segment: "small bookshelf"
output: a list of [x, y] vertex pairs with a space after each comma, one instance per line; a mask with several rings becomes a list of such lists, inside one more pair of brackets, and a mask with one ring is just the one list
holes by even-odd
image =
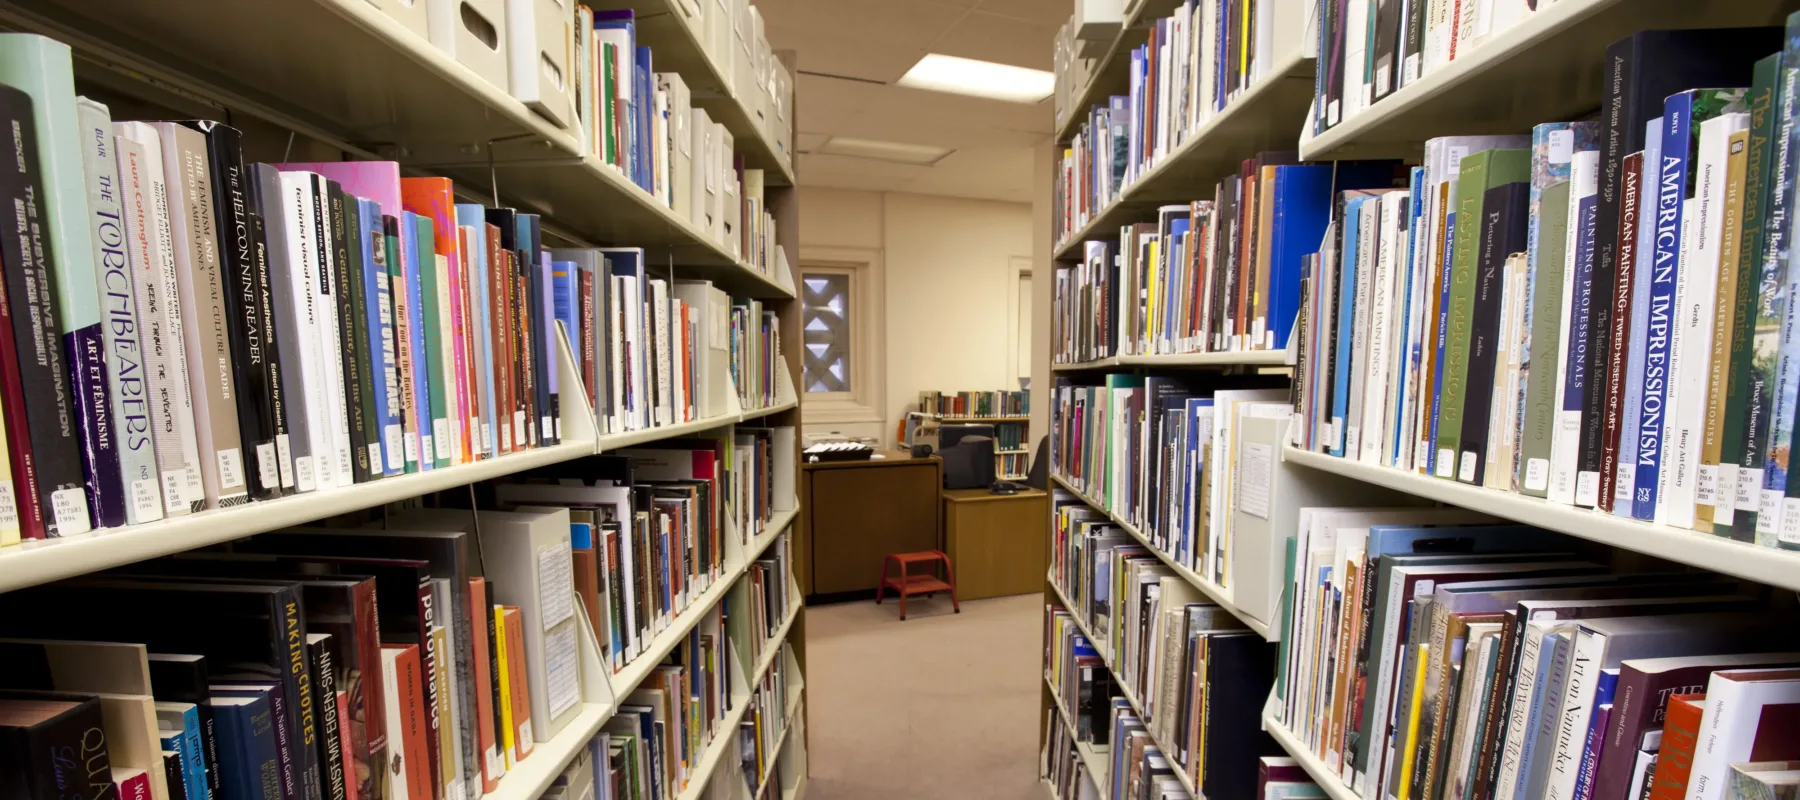
[[902, 442], [909, 446], [913, 443], [919, 421], [932, 418], [940, 423], [963, 424], [987, 424], [994, 426], [996, 479], [1005, 480], [1023, 480], [1029, 470], [1031, 440], [1029, 434], [1030, 413], [1028, 392], [1003, 390], [944, 392], [926, 390], [920, 392], [917, 411], [902, 422]]

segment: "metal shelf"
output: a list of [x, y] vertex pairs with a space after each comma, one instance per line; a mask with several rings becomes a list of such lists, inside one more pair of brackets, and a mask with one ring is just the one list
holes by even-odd
[[1282, 457], [1289, 462], [1457, 506], [1680, 563], [1788, 589], [1800, 590], [1800, 552], [1768, 548], [1683, 529], [1617, 517], [1609, 513], [1548, 502], [1542, 499], [1462, 483], [1384, 466], [1372, 465], [1288, 446]]

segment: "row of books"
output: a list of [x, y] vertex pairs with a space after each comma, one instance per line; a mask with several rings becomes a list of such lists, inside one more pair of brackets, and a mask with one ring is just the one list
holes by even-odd
[[[493, 500], [504, 507], [549, 505], [567, 509], [574, 526], [576, 585], [611, 671], [618, 673], [650, 649], [658, 634], [681, 623], [680, 619], [727, 570], [731, 552], [749, 547], [773, 515], [778, 430], [741, 427], [725, 431], [551, 465], [492, 484]], [[774, 629], [743, 628], [752, 648]], [[759, 619], [754, 609], [745, 609], [744, 623]], [[791, 451], [791, 428], [779, 432]], [[766, 571], [760, 560], [750, 566]]]
[[[60, 664], [91, 666], [89, 658], [35, 657], [50, 670], [5, 670], [9, 688], [142, 696], [141, 701], [101, 704], [114, 767], [146, 771], [154, 800], [403, 798], [479, 797], [576, 716], [583, 693], [570, 555], [572, 531], [567, 510], [479, 511], [419, 508], [388, 513], [387, 528], [310, 528], [262, 535], [232, 544], [232, 552], [196, 552], [1, 595], [0, 634], [111, 648], [120, 669], [57, 674]], [[180, 769], [167, 773], [151, 734], [169, 737]], [[52, 783], [22, 797], [64, 797]]]
[[1249, 630], [1231, 613], [1201, 595], [1199, 590], [1103, 515], [1066, 493], [1058, 494], [1053, 514], [1052, 575], [1072, 606], [1065, 613], [1077, 615], [1101, 641], [1088, 643], [1089, 654], [1073, 643], [1063, 645], [1060, 655], [1074, 661], [1053, 660], [1053, 675], [1064, 680], [1065, 698], [1079, 697], [1081, 665], [1110, 667], [1110, 677], [1092, 680], [1086, 704], [1069, 706], [1077, 716], [1077, 734], [1101, 746], [1109, 742], [1100, 723], [1109, 713], [1111, 696], [1124, 696], [1165, 755], [1206, 796], [1243, 796], [1254, 785], [1256, 756], [1280, 751], [1266, 735], [1241, 735], [1258, 728], [1258, 717], [1273, 678], [1274, 648]]
[[[552, 366], [549, 264], [537, 258], [537, 218], [510, 210], [453, 206], [447, 180], [417, 179], [406, 187], [414, 212], [403, 209], [397, 169], [384, 198], [330, 181], [306, 164], [245, 164], [237, 130], [210, 121], [113, 123], [105, 106], [75, 96], [69, 48], [31, 33], [0, 38], [14, 70], [0, 69], [0, 104], [17, 158], [2, 190], [17, 201], [24, 215], [1, 235], [9, 322], [0, 332], [0, 402], [7, 432], [0, 472], [0, 544], [72, 534], [429, 469], [557, 442], [558, 394]], [[433, 247], [461, 236], [491, 265], [479, 275], [484, 292], [435, 280]], [[468, 321], [489, 316], [472, 302], [490, 297], [499, 309], [478, 357]], [[465, 388], [480, 379], [496, 382], [501, 393], [476, 406]], [[472, 435], [501, 421], [507, 422], [487, 441]]]
[[1460, 798], [1465, 797], [1732, 798], [1733, 764], [1800, 758], [1793, 711], [1800, 705], [1800, 654], [1778, 651], [1800, 628], [1790, 599], [1770, 598], [1740, 582], [1702, 573], [1619, 572], [1581, 557], [1578, 542], [1554, 533], [1489, 519], [1460, 509], [1303, 507], [1285, 570], [1290, 583], [1276, 687], [1276, 715], [1297, 739], [1362, 797]]
[[1340, 192], [1331, 226], [1311, 271], [1310, 330], [1297, 400], [1302, 447], [1764, 545], [1800, 547], [1800, 523], [1783, 525], [1783, 510], [1800, 507], [1800, 482], [1790, 481], [1800, 367], [1800, 335], [1791, 324], [1797, 272], [1787, 265], [1793, 174], [1783, 144], [1796, 119], [1780, 78], [1800, 50], [1780, 52], [1781, 28], [1652, 32], [1621, 39], [1607, 50], [1609, 109], [1603, 121], [1539, 124], [1530, 136], [1431, 139], [1407, 189]]
[[787, 731], [794, 720], [789, 718], [789, 677], [785, 656], [776, 659], [755, 687], [744, 717], [739, 726], [739, 756], [746, 786], [754, 798], [767, 796], [766, 787], [778, 787], [784, 785], [780, 769], [782, 748]]
[[[577, 4], [574, 74], [582, 145], [591, 156], [620, 173], [759, 272], [770, 276], [778, 263], [774, 216], [767, 210], [764, 170], [746, 168], [743, 156], [734, 152], [733, 136], [724, 124], [712, 120], [704, 109], [693, 105], [690, 89], [678, 72], [654, 72], [652, 48], [638, 44], [638, 23], [635, 10], [596, 10]], [[785, 77], [785, 69], [771, 56], [766, 60]]]
[[1353, 117], [1395, 91], [1479, 49], [1485, 43], [1525, 20], [1541, 8], [1536, 3], [1511, 0], [1478, 9], [1440, 0], [1379, 0], [1375, 2], [1328, 0], [1317, 5], [1309, 32], [1317, 36], [1313, 118], [1308, 132], [1314, 136]]
[[1106, 375], [1076, 378], [1060, 377], [1052, 391], [1053, 427], [1050, 439], [1052, 472], [1102, 509], [1131, 524], [1173, 561], [1224, 587], [1230, 584], [1229, 555], [1237, 518], [1224, 510], [1238, 508], [1239, 470], [1246, 457], [1265, 457], [1256, 443], [1246, 452], [1243, 433], [1250, 420], [1285, 419], [1291, 412], [1286, 391], [1267, 379], [1223, 379], [1215, 375], [1193, 373], [1173, 376]]
[[950, 393], [922, 390], [919, 394], [918, 408], [920, 412], [945, 417], [985, 417], [1028, 416], [1030, 412], [1029, 391], [967, 391]]
[[1110, 96], [1106, 103], [1086, 110], [1086, 117], [1063, 151], [1066, 167], [1059, 190], [1066, 209], [1055, 236], [1059, 242], [1100, 213], [1141, 176], [1155, 168], [1273, 69], [1277, 60], [1297, 54], [1308, 8], [1301, 0], [1183, 0], [1169, 16], [1150, 23], [1147, 43], [1130, 51], [1128, 94]]
[[1061, 364], [1114, 356], [1285, 349], [1298, 312], [1307, 254], [1314, 252], [1330, 218], [1333, 190], [1390, 185], [1405, 171], [1395, 162], [1342, 162], [1335, 164], [1297, 164], [1295, 153], [1265, 152], [1243, 162], [1239, 172], [1216, 183], [1212, 199], [1159, 207], [1156, 221], [1122, 225], [1115, 240], [1085, 241], [1080, 263], [1057, 267], [1053, 300], [1053, 359]]
[[744, 700], [733, 697], [731, 672], [738, 669], [732, 648], [744, 646], [742, 642], [729, 643], [730, 627], [718, 609], [712, 609], [636, 690], [626, 697], [589, 746], [596, 788], [593, 796], [633, 800], [673, 800], [693, 781], [706, 779], [698, 774], [700, 755], [717, 736], [729, 734], [722, 727], [731, 706]]
[[744, 578], [746, 588], [745, 607], [740, 613], [745, 615], [750, 642], [748, 657], [752, 663], [766, 655], [764, 648], [788, 620], [798, 601], [795, 590], [791, 545], [788, 535], [783, 533], [760, 558], [747, 565]]
[[1097, 800], [1101, 798], [1100, 783], [1105, 780], [1104, 774], [1096, 775], [1090, 770], [1088, 761], [1082, 757], [1070, 732], [1056, 717], [1060, 712], [1054, 709], [1046, 709], [1044, 727], [1048, 732], [1043, 748], [1040, 771], [1055, 800]]

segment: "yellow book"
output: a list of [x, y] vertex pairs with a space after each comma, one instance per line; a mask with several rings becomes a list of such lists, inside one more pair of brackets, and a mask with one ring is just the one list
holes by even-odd
[[1712, 534], [1718, 495], [1722, 495], [1718, 477], [1722, 453], [1733, 343], [1732, 337], [1739, 293], [1738, 283], [1747, 278], [1742, 274], [1739, 251], [1745, 203], [1744, 188], [1747, 169], [1749, 131], [1740, 131], [1729, 136], [1726, 186], [1720, 242], [1720, 261], [1717, 267], [1717, 306], [1713, 326], [1713, 343], [1708, 373], [1708, 393], [1700, 468], [1701, 486], [1713, 486], [1712, 494], [1696, 504], [1693, 530]]
[[[460, 747], [459, 734], [452, 722], [452, 689], [449, 677], [451, 670], [446, 668], [436, 669], [433, 682], [435, 686], [435, 710], [432, 727], [437, 732], [437, 740], [432, 744], [439, 748], [440, 764], [444, 765], [441, 790], [441, 797], [452, 797], [453, 785], [460, 782]], [[440, 626], [431, 629], [433, 652], [437, 654], [446, 654], [450, 652], [447, 629]]]
[[500, 715], [503, 741], [501, 748], [509, 770], [514, 766], [515, 730], [511, 706], [511, 687], [508, 664], [507, 639], [503, 610], [503, 606], [496, 605], [494, 609], [496, 631], [495, 636], [496, 656], [498, 664], [498, 673], [496, 680], [498, 685], [500, 702], [497, 711]]
[[1405, 734], [1400, 743], [1403, 749], [1398, 755], [1402, 759], [1398, 774], [1398, 800], [1409, 800], [1412, 775], [1415, 764], [1415, 749], [1414, 744], [1418, 731], [1427, 670], [1429, 645], [1420, 644], [1416, 648], [1417, 667], [1413, 670], [1413, 683], [1405, 726]]

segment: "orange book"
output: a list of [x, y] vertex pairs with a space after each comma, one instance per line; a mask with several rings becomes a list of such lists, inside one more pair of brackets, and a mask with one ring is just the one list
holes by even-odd
[[505, 606], [504, 611], [507, 641], [506, 648], [511, 698], [512, 724], [515, 729], [513, 758], [515, 762], [522, 760], [530, 755], [534, 747], [532, 735], [531, 710], [527, 681], [525, 654], [524, 624], [521, 610], [515, 606]]
[[1685, 796], [1694, 758], [1705, 698], [1704, 693], [1673, 695], [1667, 705], [1662, 745], [1654, 767], [1650, 800], [1682, 800]]
[[387, 720], [391, 731], [388, 764], [390, 768], [388, 800], [435, 800], [436, 796], [427, 747], [432, 743], [426, 720], [424, 679], [417, 645], [383, 645], [382, 650], [383, 672], [391, 690], [387, 695]]
[[485, 578], [477, 577], [470, 580], [471, 618], [474, 622], [472, 667], [476, 700], [476, 732], [480, 765], [482, 770], [483, 794], [497, 790], [500, 779], [505, 773], [505, 763], [495, 742], [494, 707], [494, 678], [490, 667], [489, 634], [487, 622], [491, 617]]
[[[459, 443], [453, 450], [453, 464], [468, 463], [482, 453], [480, 420], [485, 419], [483, 409], [484, 397], [470, 378], [470, 365], [478, 361], [477, 351], [470, 349], [471, 339], [466, 293], [473, 274], [465, 260], [461, 269], [452, 272], [453, 276], [445, 290], [454, 300], [451, 311], [452, 323], [450, 343], [444, 346], [453, 348], [456, 360], [448, 367], [454, 386], [454, 393], [462, 410], [450, 423], [460, 434]], [[469, 228], [458, 228], [457, 237], [463, 252], [470, 252], [472, 244]]]

